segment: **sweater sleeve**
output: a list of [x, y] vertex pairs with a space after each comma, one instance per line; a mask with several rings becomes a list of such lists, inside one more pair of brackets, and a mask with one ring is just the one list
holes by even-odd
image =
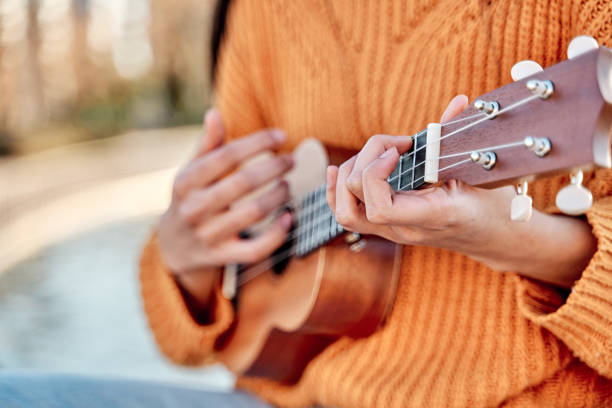
[[[594, 205], [587, 213], [587, 220], [591, 226], [598, 243], [597, 249], [589, 264], [573, 287], [567, 298], [549, 286], [524, 278], [519, 278], [518, 291], [519, 306], [524, 315], [535, 323], [549, 330], [567, 345], [578, 358], [605, 377], [612, 378], [612, 170], [601, 169], [594, 172], [587, 184], [595, 199]], [[606, 0], [593, 0], [574, 3], [579, 9], [575, 15], [577, 20], [574, 24], [574, 35], [586, 34], [595, 37], [601, 45], [612, 47], [612, 4]]]
[[175, 363], [187, 365], [198, 365], [207, 361], [211, 356], [217, 338], [229, 328], [233, 320], [233, 308], [230, 302], [221, 295], [220, 289], [216, 288], [213, 300], [212, 311], [209, 323], [204, 325], [197, 322], [192, 316], [179, 287], [161, 258], [156, 234], [153, 234], [145, 246], [140, 261], [140, 274], [141, 290], [146, 315], [155, 338], [162, 352]]
[[[178, 364], [193, 365], [202, 364], [212, 358], [215, 344], [218, 338], [229, 329], [233, 321], [233, 309], [231, 303], [220, 294], [220, 287], [216, 289], [207, 324], [201, 324], [192, 317], [181, 291], [161, 257], [156, 237], [154, 233], [144, 248], [141, 258], [140, 267], [141, 291], [146, 315], [160, 350], [171, 360]], [[229, 10], [224, 38], [220, 51], [216, 87], [216, 103], [221, 112], [228, 140], [243, 136], [263, 127], [263, 121], [252, 89], [250, 68], [251, 48], [249, 42], [255, 41], [250, 36], [252, 15], [249, 2], [245, 0], [234, 0]]]
[[612, 378], [612, 197], [607, 197], [596, 201], [587, 216], [598, 242], [597, 250], [581, 277], [575, 284], [566, 300], [553, 288], [526, 278], [519, 278], [518, 293], [519, 306], [524, 315], [533, 322], [547, 329], [560, 339], [572, 350], [573, 354], [603, 376]]

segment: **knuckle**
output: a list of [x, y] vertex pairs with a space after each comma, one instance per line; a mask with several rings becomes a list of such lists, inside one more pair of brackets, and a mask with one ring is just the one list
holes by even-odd
[[372, 146], [377, 146], [385, 144], [384, 143], [385, 137], [386, 136], [381, 134], [377, 134], [372, 136], [371, 136], [367, 143], [367, 145]]
[[286, 156], [275, 156], [272, 160], [269, 165], [269, 172], [272, 174], [279, 175], [285, 172], [291, 168], [291, 160]]
[[236, 155], [236, 148], [234, 143], [230, 143], [232, 144], [228, 144], [217, 150], [215, 157], [210, 161], [227, 162], [234, 162]]
[[207, 246], [213, 243], [214, 241], [214, 236], [213, 232], [209, 229], [205, 228], [199, 228], [195, 233], [196, 238], [199, 243]]
[[357, 193], [355, 192], [360, 192], [362, 187], [362, 181], [360, 175], [353, 172], [347, 179], [346, 184], [349, 190], [352, 192]]
[[264, 217], [268, 213], [268, 209], [265, 200], [261, 199], [253, 202], [248, 206], [246, 210], [248, 218], [253, 221], [258, 220]]
[[343, 211], [338, 211], [336, 214], [336, 221], [344, 227], [351, 227], [353, 226], [355, 221], [355, 217], [351, 214], [349, 212]]
[[255, 143], [259, 146], [263, 146], [265, 150], [266, 149], [274, 146], [275, 144], [275, 140], [273, 136], [273, 131], [271, 130], [264, 130], [254, 135], [254, 139]]
[[345, 162], [339, 166], [339, 174], [346, 174], [349, 168], [349, 161], [347, 161]]
[[172, 193], [173, 197], [179, 200], [184, 199], [187, 193], [188, 189], [188, 185], [187, 178], [184, 172], [176, 177], [174, 181], [172, 189]]
[[196, 216], [196, 215], [193, 209], [188, 205], [183, 204], [183, 205], [178, 206], [177, 211], [178, 218], [183, 222], [187, 224], [193, 224], [195, 220]]
[[246, 170], [242, 170], [235, 175], [231, 183], [233, 189], [237, 189], [241, 191], [249, 191], [255, 188], [257, 184], [258, 177], [251, 173]]
[[370, 205], [371, 206], [366, 206], [366, 216], [369, 222], [376, 224], [384, 224], [389, 221], [388, 217], [379, 207]]

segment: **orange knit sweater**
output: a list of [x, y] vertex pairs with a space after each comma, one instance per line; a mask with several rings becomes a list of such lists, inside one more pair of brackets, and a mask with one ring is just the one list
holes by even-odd
[[[270, 125], [287, 130], [291, 146], [312, 135], [329, 144], [358, 149], [373, 133], [411, 134], [438, 118], [452, 95], [465, 92], [471, 99], [510, 81], [510, 68], [517, 60], [532, 59], [547, 67], [565, 58], [567, 45], [574, 35], [587, 34], [596, 37], [600, 43], [612, 46], [612, 5], [608, 0], [308, 0], [233, 0], [218, 70], [217, 100], [230, 136], [237, 137]], [[405, 247], [396, 303], [385, 326], [369, 338], [358, 340], [342, 338], [313, 360], [295, 386], [286, 386], [262, 379], [240, 378], [237, 386], [254, 391], [263, 398], [281, 406], [378, 407], [534, 407], [612, 407], [612, 170], [599, 170], [585, 178], [596, 200], [587, 217], [598, 240], [598, 250], [569, 295], [511, 273], [498, 273], [456, 252], [422, 247]], [[212, 324], [200, 325], [191, 318], [179, 290], [161, 260], [154, 236], [145, 248], [141, 263], [142, 294], [149, 321], [161, 349], [173, 361], [184, 364], [201, 364], [213, 357], [214, 340], [229, 327], [232, 320], [232, 306], [218, 295]], [[568, 181], [568, 176], [534, 182], [530, 187], [536, 208], [553, 213], [555, 192]]]

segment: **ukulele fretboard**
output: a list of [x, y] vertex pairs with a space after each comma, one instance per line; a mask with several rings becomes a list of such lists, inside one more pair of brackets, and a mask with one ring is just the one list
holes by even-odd
[[304, 256], [343, 233], [344, 229], [336, 220], [326, 201], [326, 186], [323, 185], [311, 192], [303, 199], [298, 216], [298, 221], [294, 232], [296, 235], [296, 255], [299, 257]]
[[[304, 256], [342, 234], [345, 230], [336, 220], [326, 201], [326, 189], [324, 184], [308, 194], [302, 201], [299, 211], [297, 224], [294, 231], [295, 237], [295, 254], [299, 257]], [[427, 141], [427, 131], [423, 130], [413, 136], [413, 146], [410, 151], [401, 155], [397, 166], [387, 180], [395, 191], [401, 190], [408, 191], [421, 187], [424, 183], [425, 161], [425, 148]]]
[[416, 189], [420, 187], [424, 184], [426, 148], [427, 140], [427, 130], [424, 129], [413, 136], [413, 145], [409, 151], [400, 156], [398, 164], [388, 179], [388, 182], [395, 191], [407, 191]]

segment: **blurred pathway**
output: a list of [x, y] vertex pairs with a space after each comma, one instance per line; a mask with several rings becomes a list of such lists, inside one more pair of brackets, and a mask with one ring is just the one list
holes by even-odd
[[171, 181], [178, 165], [188, 158], [199, 136], [198, 128], [136, 132], [103, 141], [76, 145], [26, 157], [0, 161], [0, 340], [0, 369], [28, 369], [138, 378], [147, 378], [226, 390], [232, 385], [232, 377], [220, 367], [194, 370], [172, 366], [161, 357], [148, 330], [142, 310], [137, 279], [137, 261], [140, 248], [155, 221], [168, 202]]

